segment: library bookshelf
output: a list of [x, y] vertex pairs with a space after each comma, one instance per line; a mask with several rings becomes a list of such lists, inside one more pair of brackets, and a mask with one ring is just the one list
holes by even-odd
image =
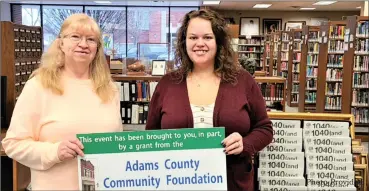
[[[298, 107], [299, 96], [300, 96], [299, 92], [300, 80], [299, 82], [300, 69], [301, 55], [302, 33], [302, 29], [295, 29], [291, 30], [290, 44], [289, 53], [288, 65], [287, 92], [287, 104], [291, 107]], [[305, 95], [300, 95], [303, 96]]]

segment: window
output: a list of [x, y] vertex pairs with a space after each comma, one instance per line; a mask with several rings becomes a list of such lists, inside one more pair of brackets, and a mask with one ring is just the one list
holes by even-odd
[[172, 60], [174, 60], [174, 55], [176, 46], [177, 32], [177, 31], [180, 27], [182, 23], [182, 19], [186, 13], [187, 13], [193, 10], [198, 10], [198, 8], [196, 7], [189, 8], [183, 7], [171, 7], [170, 10], [170, 34], [168, 35], [169, 39], [168, 40], [170, 44], [170, 55], [169, 59]]
[[82, 13], [83, 11], [95, 19], [101, 28], [104, 45], [104, 53], [114, 56], [111, 58], [139, 58], [173, 60], [177, 31], [181, 24], [181, 20], [186, 13], [192, 10], [198, 10], [198, 7], [158, 7], [104, 6], [96, 6], [42, 5], [23, 5], [15, 4], [10, 6], [12, 7], [12, 21], [17, 24], [32, 26], [42, 26], [43, 30], [43, 38], [44, 52], [48, 48], [58, 35], [62, 24], [66, 18], [75, 13]]
[[56, 38], [58, 35], [60, 31], [60, 29], [65, 19], [71, 15], [77, 13], [82, 13], [83, 11], [83, 7], [81, 6], [43, 6], [43, 30], [44, 52]]
[[14, 23], [23, 25], [32, 26], [41, 26], [41, 19], [40, 6], [38, 5], [16, 5], [12, 6], [12, 19]]
[[105, 54], [112, 55], [112, 58], [122, 58], [126, 57], [126, 11], [125, 7], [101, 7], [93, 6], [89, 7], [85, 7], [86, 14], [94, 18], [101, 28]]
[[127, 52], [127, 58], [134, 58], [145, 59], [150, 60], [157, 59], [164, 56], [168, 57], [168, 49], [167, 34], [169, 29], [168, 26], [168, 16], [169, 8], [157, 7], [127, 7], [127, 18], [128, 22], [127, 29], [128, 40], [127, 45], [128, 49]]

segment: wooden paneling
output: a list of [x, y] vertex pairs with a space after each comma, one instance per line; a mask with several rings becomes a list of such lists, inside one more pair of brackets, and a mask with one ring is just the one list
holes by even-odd
[[[7, 84], [6, 107], [6, 114], [5, 125], [9, 125], [11, 117], [11, 114], [13, 111], [15, 103], [15, 92], [14, 88], [15, 80], [15, 67], [14, 63], [15, 59], [14, 48], [14, 33], [13, 24], [10, 22], [1, 22], [1, 30], [2, 28], [1, 35], [1, 52], [0, 57], [2, 65], [1, 66], [1, 75], [3, 76], [7, 76]], [[0, 127], [3, 128], [5, 127]]]

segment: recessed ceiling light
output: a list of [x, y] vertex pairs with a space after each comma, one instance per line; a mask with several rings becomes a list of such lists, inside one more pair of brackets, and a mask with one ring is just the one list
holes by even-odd
[[257, 4], [252, 7], [254, 8], [268, 8], [273, 4]]
[[328, 5], [338, 2], [336, 1], [320, 1], [313, 4], [314, 5]]
[[361, 9], [360, 5], [359, 7], [355, 7], [358, 9]]
[[19, 3], [25, 3], [25, 4], [29, 3], [33, 4], [34, 3], [40, 3], [40, 1], [22, 1]]
[[102, 4], [111, 4], [113, 2], [109, 1], [94, 1], [95, 3]]
[[300, 10], [313, 10], [317, 8], [315, 8], [300, 8]]
[[220, 1], [203, 1], [203, 5], [209, 5], [220, 4]]

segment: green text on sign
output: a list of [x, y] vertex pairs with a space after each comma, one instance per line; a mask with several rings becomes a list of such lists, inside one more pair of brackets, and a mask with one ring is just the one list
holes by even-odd
[[83, 134], [78, 134], [77, 136], [84, 146], [84, 153], [87, 154], [120, 153], [125, 152], [134, 152], [155, 151], [178, 150], [201, 149], [222, 148], [221, 142], [225, 136], [225, 132], [224, 128], [190, 128], [186, 129], [157, 130], [145, 131], [127, 132], [105, 133]]

